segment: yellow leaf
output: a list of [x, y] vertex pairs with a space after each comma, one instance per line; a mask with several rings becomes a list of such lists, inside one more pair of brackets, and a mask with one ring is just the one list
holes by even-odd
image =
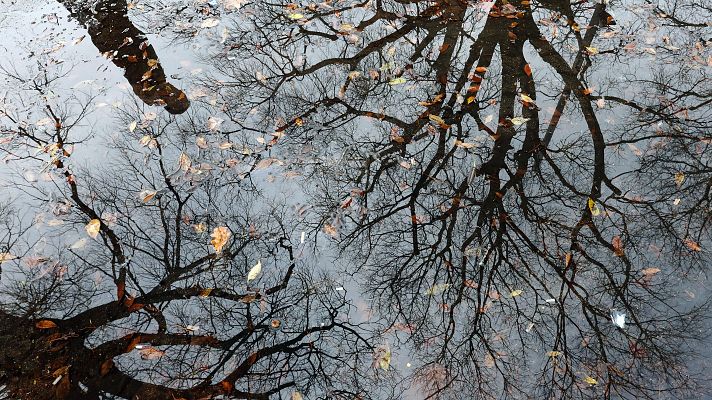
[[98, 219], [92, 219], [85, 227], [85, 229], [89, 236], [94, 239], [98, 236], [100, 230], [101, 224], [100, 220]]
[[139, 144], [144, 147], [149, 145], [153, 139], [152, 138], [152, 137], [148, 135], [144, 135], [139, 141]]
[[586, 376], [583, 380], [587, 383], [592, 385], [596, 385], [598, 383], [596, 379], [590, 376]]
[[247, 282], [249, 282], [252, 280], [256, 279], [261, 272], [262, 268], [261, 260], [258, 260], [258, 261], [250, 270], [247, 277]]
[[288, 15], [288, 18], [295, 20], [298, 20], [304, 18], [304, 15], [300, 13], [293, 13]]
[[510, 121], [516, 126], [518, 126], [523, 124], [530, 120], [529, 118], [517, 117], [510, 119]]
[[595, 47], [585, 47], [586, 52], [590, 55], [593, 55], [598, 54], [598, 49]]
[[213, 289], [211, 288], [205, 288], [204, 290], [203, 288], [199, 294], [199, 297], [204, 298], [205, 298], [209, 297]]
[[230, 230], [226, 227], [215, 227], [211, 235], [211, 243], [217, 253], [221, 253], [222, 249], [226, 244], [230, 236]]
[[520, 296], [523, 292], [523, 290], [518, 289], [513, 291], [510, 294], [511, 297], [515, 297]]
[[10, 261], [17, 258], [13, 255], [9, 253], [5, 252], [6, 253], [0, 253], [0, 264], [4, 262]]
[[597, 204], [596, 203], [593, 199], [589, 198], [588, 201], [588, 208], [590, 209], [591, 213], [593, 216], [597, 216], [600, 215], [600, 209], [599, 209]]
[[437, 123], [441, 125], [444, 124], [445, 124], [445, 122], [440, 116], [432, 114], [428, 114], [430, 115], [428, 116], [430, 120]]
[[521, 93], [523, 94], [520, 94], [521, 99], [523, 102], [535, 104], [534, 100], [529, 96], [525, 94]]
[[407, 81], [406, 79], [402, 77], [398, 77], [398, 78], [391, 79], [389, 82], [390, 85], [396, 85], [404, 83]]
[[439, 283], [441, 284], [436, 284], [434, 285], [430, 288], [426, 290], [424, 294], [427, 295], [435, 295], [440, 293], [444, 291], [451, 286], [450, 285], [450, 284]]
[[378, 363], [380, 368], [386, 371], [388, 370], [390, 365], [391, 359], [391, 351], [389, 350], [385, 350], [385, 352], [382, 357], [379, 358]]
[[678, 187], [680, 187], [685, 180], [685, 174], [682, 172], [677, 172], [675, 175], [675, 182]]
[[128, 128], [130, 132], [134, 132], [137, 126], [137, 122], [136, 121], [132, 121], [129, 125]]
[[291, 394], [291, 400], [303, 400], [303, 398], [300, 392], [296, 392], [296, 391]]
[[556, 357], [564, 353], [561, 352], [559, 351], [549, 351], [547, 354], [548, 357]]

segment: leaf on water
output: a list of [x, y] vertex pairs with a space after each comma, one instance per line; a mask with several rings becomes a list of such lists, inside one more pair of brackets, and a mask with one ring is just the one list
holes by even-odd
[[151, 360], [159, 358], [165, 355], [165, 351], [163, 351], [154, 347], [150, 347], [142, 348], [139, 352], [140, 355], [143, 360]]
[[216, 26], [220, 24], [220, 20], [215, 18], [208, 18], [201, 23], [201, 28], [211, 28]]
[[304, 15], [300, 13], [292, 13], [288, 15], [288, 18], [293, 20], [297, 20], [305, 18], [304, 17]]
[[481, 74], [486, 72], [487, 71], [487, 67], [481, 66], [479, 66], [474, 70], [478, 73], [482, 73]]
[[98, 219], [92, 219], [85, 227], [85, 229], [87, 233], [91, 238], [95, 239], [98, 235], [100, 230], [101, 224], [100, 220]]
[[600, 215], [601, 212], [596, 202], [591, 198], [589, 198], [588, 201], [588, 207], [592, 215], [592, 216], [596, 216]]
[[430, 288], [425, 291], [424, 294], [427, 295], [435, 295], [443, 292], [449, 288], [450, 284], [443, 283], [439, 283], [434, 285]]
[[674, 179], [677, 187], [679, 188], [685, 180], [685, 174], [682, 172], [676, 172], [675, 175]]
[[583, 378], [583, 381], [591, 385], [595, 385], [599, 382], [596, 379], [590, 376], [585, 376], [587, 377]]
[[432, 121], [437, 123], [441, 125], [444, 124], [445, 124], [445, 122], [440, 116], [433, 114], [429, 114], [428, 118]]
[[585, 50], [588, 55], [594, 55], [599, 53], [598, 49], [595, 47], [585, 47]]
[[296, 391], [291, 393], [291, 400], [303, 400], [303, 398], [300, 392]]
[[2, 253], [0, 253], [0, 264], [2, 264], [4, 262], [10, 261], [15, 259], [18, 258], [10, 253], [4, 252]]
[[37, 322], [36, 322], [35, 326], [39, 329], [50, 329], [55, 328], [58, 326], [53, 321], [49, 320], [41, 320]]
[[611, 316], [612, 323], [616, 326], [622, 329], [626, 328], [625, 327], [626, 314], [617, 310], [611, 310], [610, 316]]
[[661, 270], [661, 269], [653, 267], [649, 267], [651, 268], [646, 268], [641, 271], [642, 274], [647, 277], [651, 277], [656, 274], [662, 271]]
[[69, 247], [72, 249], [80, 249], [86, 246], [87, 242], [86, 238], [82, 238], [78, 240]]
[[563, 353], [559, 351], [549, 351], [547, 354], [548, 357], [552, 357], [553, 358], [562, 355]]
[[203, 288], [199, 294], [200, 299], [201, 298], [206, 298], [210, 296], [210, 295], [213, 290], [212, 288], [205, 288], [204, 290]]
[[524, 69], [524, 71], [527, 76], [531, 76], [532, 74], [532, 70], [529, 64], [525, 64]]
[[516, 117], [509, 120], [516, 126], [518, 126], [523, 124], [530, 120], [529, 118], [520, 117]]
[[137, 126], [137, 121], [133, 121], [129, 124], [128, 128], [130, 132], [134, 132]]
[[510, 297], [514, 298], [515, 297], [520, 296], [524, 291], [520, 289], [516, 289], [518, 290], [514, 290], [510, 293]]
[[378, 358], [378, 366], [385, 371], [389, 371], [388, 370], [390, 366], [391, 358], [391, 351], [388, 349], [383, 349], [381, 354]]
[[471, 143], [463, 142], [457, 139], [454, 140], [454, 145], [461, 148], [468, 149], [477, 147], [477, 144], [475, 143]]
[[391, 79], [389, 82], [390, 85], [395, 85], [402, 84], [408, 81], [403, 77], [399, 77], [397, 78]]
[[620, 257], [624, 255], [623, 245], [620, 236], [617, 235], [613, 237], [612, 242], [612, 246], [614, 250], [615, 255]]
[[180, 155], [178, 160], [179, 168], [184, 171], [188, 171], [190, 169], [192, 162], [189, 156], [186, 154], [182, 152]]
[[226, 244], [229, 238], [231, 233], [227, 227], [215, 227], [211, 235], [211, 239], [210, 243], [218, 254], [222, 251], [223, 248]]
[[520, 97], [523, 102], [528, 103], [535, 104], [535, 102], [531, 97], [527, 95], [522, 93], [521, 95], [520, 93]]
[[210, 116], [212, 117], [209, 117], [207, 122], [207, 126], [210, 131], [216, 131], [220, 129], [221, 125], [224, 121], [223, 119]]
[[247, 282], [249, 282], [252, 280], [256, 279], [261, 272], [262, 268], [261, 260], [257, 260], [259, 261], [252, 267], [248, 273], [247, 278]]
[[688, 238], [684, 240], [684, 244], [691, 250], [698, 252], [700, 252], [702, 249], [700, 245], [698, 243], [691, 239]]
[[153, 199], [156, 195], [158, 191], [152, 190], [144, 190], [140, 192], [139, 197], [143, 203], [147, 203]]

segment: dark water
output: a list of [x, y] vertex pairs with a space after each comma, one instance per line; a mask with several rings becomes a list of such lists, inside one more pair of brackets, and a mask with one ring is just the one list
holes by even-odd
[[685, 399], [710, 397], [710, 293], [707, 289], [712, 241], [712, 88], [710, 84], [712, 3], [708, 1], [450, 1], [386, 0], [297, 3], [238, 0], [28, 0], [0, 0], [0, 320], [0, 382], [7, 399]]

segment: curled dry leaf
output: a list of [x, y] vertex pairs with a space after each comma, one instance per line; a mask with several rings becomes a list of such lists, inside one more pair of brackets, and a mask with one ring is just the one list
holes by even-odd
[[230, 230], [226, 227], [215, 227], [211, 235], [211, 244], [214, 248], [217, 253], [221, 253], [223, 248], [226, 244], [230, 236]]
[[100, 230], [101, 224], [100, 220], [98, 219], [92, 219], [85, 227], [85, 229], [87, 233], [91, 238], [95, 239], [98, 235]]

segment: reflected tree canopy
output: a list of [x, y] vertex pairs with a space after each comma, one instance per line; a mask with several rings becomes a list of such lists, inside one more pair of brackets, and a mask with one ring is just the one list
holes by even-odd
[[[51, 97], [70, 72], [48, 54], [24, 73], [12, 62], [0, 62], [7, 85], [0, 115], [0, 150], [5, 163], [2, 179], [13, 187], [2, 197], [0, 239], [3, 336], [0, 369], [10, 398], [246, 399], [533, 398], [688, 398], [708, 395], [709, 294], [707, 290], [712, 204], [710, 54], [710, 5], [704, 2], [420, 1], [328, 1], [320, 3], [252, 2], [239, 0], [76, 3], [62, 0], [71, 17], [85, 27], [95, 47], [123, 70], [135, 96], [111, 107], [111, 119], [94, 122], [95, 102], [104, 92], [75, 90]], [[188, 50], [205, 68], [191, 77], [185, 93], [170, 83], [143, 31]]]

